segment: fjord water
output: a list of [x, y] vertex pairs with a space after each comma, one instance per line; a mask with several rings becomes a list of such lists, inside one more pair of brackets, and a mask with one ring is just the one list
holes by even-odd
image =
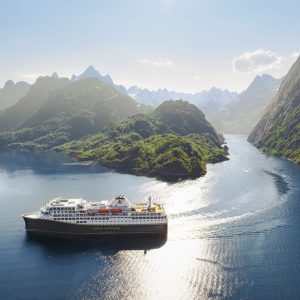
[[[226, 136], [230, 152], [230, 161], [208, 166], [207, 176], [196, 180], [169, 184], [153, 179], [109, 172], [98, 167], [78, 166], [71, 164], [62, 164], [56, 157], [30, 157], [8, 154], [0, 158], [0, 299], [298, 299], [300, 291], [300, 167], [286, 160], [264, 155], [247, 142], [245, 136]], [[132, 201], [145, 199], [150, 195], [164, 204], [169, 216], [169, 231], [167, 243], [158, 248], [152, 247], [143, 242], [137, 242], [133, 248], [125, 242], [121, 245], [110, 243], [97, 245], [85, 243], [76, 244], [56, 242], [32, 241], [26, 237], [21, 213], [37, 210], [41, 205], [55, 196], [84, 197], [94, 201], [115, 196], [118, 192], [124, 194]]]

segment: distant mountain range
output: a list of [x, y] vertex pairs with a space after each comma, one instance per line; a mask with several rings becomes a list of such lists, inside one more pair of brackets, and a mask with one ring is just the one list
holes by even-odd
[[[248, 134], [253, 128], [258, 121], [280, 85], [282, 79], [276, 79], [269, 75], [264, 74], [256, 77], [246, 90], [240, 93], [233, 92], [212, 87], [210, 90], [206, 90], [195, 93], [186, 93], [171, 91], [165, 88], [163, 89], [151, 90], [134, 86], [127, 88], [114, 82], [110, 75], [103, 75], [92, 66], [90, 65], [84, 72], [78, 75], [72, 75], [70, 82], [75, 82], [84, 79], [96, 78], [114, 88], [123, 95], [129, 96], [140, 103], [156, 107], [165, 101], [172, 99], [174, 100], [179, 99], [185, 100], [195, 105], [203, 111], [208, 119], [219, 132], [226, 133], [241, 133]], [[10, 112], [14, 110], [13, 105], [20, 99], [26, 96], [29, 91], [30, 85], [24, 82], [20, 82], [15, 84], [9, 80], [0, 91], [0, 110], [8, 108]], [[3, 131], [11, 127], [10, 122], [13, 122], [14, 127], [17, 127], [19, 121], [10, 117], [10, 113], [6, 113], [6, 122], [0, 117], [0, 127]], [[21, 119], [27, 115], [30, 111], [30, 105], [28, 106], [25, 100], [21, 102], [25, 103], [19, 116], [24, 115]], [[63, 83], [66, 79], [59, 78], [56, 72], [50, 78], [57, 79], [61, 79]], [[42, 106], [45, 99], [46, 95], [41, 95], [41, 99], [38, 100]], [[51, 85], [45, 89], [51, 92]]]
[[199, 107], [206, 115], [212, 112], [218, 110], [225, 105], [229, 103], [236, 97], [237, 93], [226, 90], [222, 90], [214, 87], [209, 90], [205, 90], [201, 92], [194, 93], [182, 93], [174, 91], [171, 91], [165, 88], [151, 91], [144, 88], [140, 88], [136, 86], [131, 86], [127, 91], [130, 96], [142, 103], [151, 105], [155, 107], [165, 101], [171, 99], [182, 99], [188, 101], [193, 104]]
[[265, 152], [286, 157], [300, 164], [300, 56], [289, 71], [282, 83], [276, 95], [268, 107], [261, 119], [251, 133], [248, 139], [251, 142], [257, 147]]
[[122, 93], [130, 96], [139, 102], [144, 104], [149, 105], [156, 107], [165, 101], [171, 99], [175, 100], [182, 99], [190, 102], [197, 106], [205, 113], [215, 112], [225, 105], [229, 103], [237, 96], [237, 92], [231, 92], [227, 90], [222, 90], [214, 87], [207, 91], [207, 90], [201, 92], [195, 93], [182, 93], [166, 89], [150, 90], [145, 88], [141, 88], [136, 86], [132, 86], [127, 89], [124, 86], [115, 84], [110, 75], [101, 75], [94, 67], [90, 65], [83, 73], [77, 76], [73, 75], [71, 79], [73, 81], [78, 80], [84, 78], [90, 78], [94, 77], [97, 78], [111, 86], [115, 87], [118, 91]]
[[15, 104], [18, 100], [26, 95], [29, 90], [30, 86], [31, 85], [27, 83], [23, 81], [22, 81], [15, 83], [11, 80], [10, 80], [8, 81], [7, 81], [2, 89], [0, 89], [0, 110], [3, 110]]
[[208, 119], [219, 132], [226, 133], [231, 133], [248, 134], [257, 123], [262, 116], [267, 106], [275, 95], [283, 79], [283, 78], [278, 79], [266, 74], [260, 76], [256, 76], [247, 89], [235, 97], [231, 102], [215, 113], [208, 115]]
[[77, 80], [83, 78], [96, 77], [110, 85], [115, 87], [120, 92], [130, 96], [139, 102], [154, 107], [156, 107], [165, 101], [172, 99], [175, 100], [182, 99], [195, 105], [204, 112], [208, 119], [219, 132], [226, 133], [232, 133], [247, 134], [251, 131], [263, 114], [267, 106], [276, 93], [282, 80], [278, 79], [266, 74], [260, 76], [256, 76], [247, 89], [241, 93], [233, 92], [213, 87], [209, 90], [206, 90], [195, 93], [188, 93], [178, 92], [166, 89], [149, 90], [149, 89], [132, 86], [126, 89], [124, 86], [115, 84], [109, 75], [102, 76], [93, 66], [89, 66], [81, 75], [77, 76], [73, 75], [71, 80]]

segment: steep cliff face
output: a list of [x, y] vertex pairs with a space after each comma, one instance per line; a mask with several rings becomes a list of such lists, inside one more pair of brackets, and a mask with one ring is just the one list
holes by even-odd
[[300, 163], [300, 57], [299, 57], [287, 74], [280, 87], [278, 92], [267, 109], [264, 115], [247, 139], [260, 149], [266, 152], [278, 155], [281, 155]]

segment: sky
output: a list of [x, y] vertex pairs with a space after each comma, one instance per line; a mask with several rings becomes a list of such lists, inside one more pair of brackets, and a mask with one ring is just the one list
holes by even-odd
[[178, 91], [193, 92], [204, 90], [214, 86], [235, 91], [243, 91], [255, 76], [265, 73], [278, 77], [284, 76], [300, 52], [300, 20], [299, 16], [300, 1], [288, 0], [173, 0], [58, 0], [0, 0], [0, 87], [9, 79], [16, 81], [22, 80], [33, 82], [40, 75], [50, 75], [54, 72], [69, 77], [73, 74], [80, 74], [88, 65], [92, 65], [103, 74], [110, 74], [115, 82], [127, 86], [135, 85], [151, 89], [166, 88]]

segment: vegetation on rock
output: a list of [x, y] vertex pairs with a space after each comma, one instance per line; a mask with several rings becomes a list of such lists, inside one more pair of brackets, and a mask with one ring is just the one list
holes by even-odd
[[152, 176], [171, 181], [175, 181], [186, 178], [195, 178], [206, 174], [206, 162], [216, 162], [227, 160], [227, 150], [221, 146], [221, 142], [218, 135], [205, 119], [204, 115], [194, 106], [184, 101], [168, 101], [159, 106], [151, 115], [140, 115], [134, 116], [106, 128], [102, 133], [77, 141], [65, 144], [54, 149], [67, 152], [73, 157], [80, 161], [91, 160], [95, 160], [104, 166], [121, 171], [134, 174]]
[[288, 158], [300, 164], [300, 59], [299, 57], [295, 64], [293, 65], [282, 83], [278, 92], [269, 106], [265, 114], [249, 136], [248, 140], [264, 152]]
[[129, 116], [148, 110], [148, 108], [139, 104], [131, 98], [121, 94], [113, 88], [95, 78], [84, 79], [75, 82], [71, 82], [67, 79], [56, 79], [51, 77], [39, 78], [35, 85], [34, 84], [26, 97], [22, 99], [14, 106], [6, 110], [0, 118], [0, 130], [7, 130], [0, 132], [0, 147], [13, 148], [17, 149], [24, 148], [30, 150], [45, 150], [53, 147], [84, 136], [98, 132], [110, 123], [117, 122]]

